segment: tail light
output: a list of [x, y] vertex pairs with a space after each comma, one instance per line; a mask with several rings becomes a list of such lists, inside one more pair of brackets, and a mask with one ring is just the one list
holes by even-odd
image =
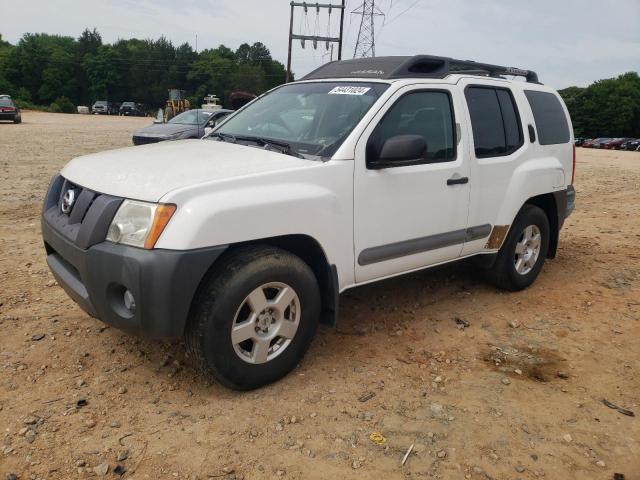
[[576, 147], [574, 143], [573, 148], [573, 157], [572, 172], [571, 185], [573, 185], [574, 184], [576, 167]]
[[1, 111], [6, 112], [11, 112], [15, 111], [15, 108], [13, 107], [3, 107], [2, 106]]

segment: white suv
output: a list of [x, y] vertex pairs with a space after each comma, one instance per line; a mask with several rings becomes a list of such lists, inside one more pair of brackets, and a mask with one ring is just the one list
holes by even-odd
[[[546, 259], [555, 256], [560, 228], [574, 206], [574, 140], [569, 115], [556, 91], [539, 83], [534, 72], [442, 57], [418, 56], [362, 59], [329, 63], [299, 81], [277, 87], [236, 112], [204, 139], [169, 142], [88, 155], [71, 161], [52, 181], [44, 204], [42, 228], [49, 266], [59, 283], [86, 312], [115, 327], [155, 337], [186, 337], [190, 352], [207, 374], [238, 390], [254, 388], [276, 380], [294, 368], [312, 341], [318, 322], [335, 323], [340, 292], [356, 286], [470, 256], [501, 289], [520, 290], [532, 284]], [[523, 81], [507, 80], [504, 76], [524, 77]]]

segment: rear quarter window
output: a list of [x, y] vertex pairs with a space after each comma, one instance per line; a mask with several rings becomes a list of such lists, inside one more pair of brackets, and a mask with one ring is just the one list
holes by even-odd
[[524, 91], [532, 110], [538, 133], [539, 143], [543, 145], [561, 144], [570, 142], [570, 134], [569, 127], [565, 113], [559, 100], [553, 93], [543, 92], [528, 90]]

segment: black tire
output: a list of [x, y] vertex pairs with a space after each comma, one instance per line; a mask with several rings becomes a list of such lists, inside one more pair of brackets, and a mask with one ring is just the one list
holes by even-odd
[[[546, 259], [549, 247], [550, 229], [548, 218], [543, 210], [536, 206], [526, 204], [519, 212], [497, 256], [495, 263], [486, 273], [487, 279], [498, 287], [510, 291], [518, 291], [529, 287], [536, 279]], [[539, 254], [533, 266], [528, 273], [523, 274], [518, 272], [515, 265], [516, 255], [516, 245], [521, 240], [523, 232], [531, 224], [539, 229], [541, 238]]]
[[14, 124], [20, 124], [22, 122], [21, 117], [21, 115], [16, 115], [14, 118]]
[[[241, 390], [249, 390], [274, 382], [289, 373], [299, 362], [308, 348], [316, 332], [320, 314], [321, 303], [319, 286], [311, 268], [297, 256], [275, 247], [258, 245], [238, 248], [222, 258], [205, 280], [195, 301], [186, 333], [187, 352], [196, 362], [205, 375], [230, 388]], [[234, 348], [231, 338], [231, 331], [237, 313], [250, 293], [261, 286], [273, 282], [279, 282], [290, 286], [298, 296], [300, 307], [299, 325], [293, 337], [281, 354], [264, 363], [249, 363], [241, 358]]]

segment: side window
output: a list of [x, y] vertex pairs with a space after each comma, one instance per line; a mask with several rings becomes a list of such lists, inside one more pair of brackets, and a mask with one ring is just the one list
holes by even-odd
[[553, 93], [525, 90], [525, 94], [531, 107], [538, 132], [539, 142], [542, 145], [546, 145], [566, 143], [570, 142], [570, 135], [569, 128], [565, 113], [560, 102]]
[[[383, 146], [386, 141], [394, 137], [406, 135], [417, 135], [424, 138], [427, 148], [422, 158], [416, 159], [408, 164], [433, 163], [453, 161], [456, 157], [455, 125], [451, 99], [448, 92], [438, 91], [419, 91], [404, 95], [394, 104], [377, 126], [370, 138], [367, 145], [367, 161], [374, 161], [378, 159]], [[407, 165], [407, 161], [399, 162], [398, 166]]]
[[482, 158], [508, 155], [519, 149], [523, 144], [523, 137], [521, 124], [516, 106], [510, 91], [506, 89], [486, 87], [468, 87], [465, 91], [466, 98], [471, 118], [476, 158]]
[[498, 89], [496, 92], [501, 109], [505, 133], [506, 152], [511, 153], [517, 150], [523, 143], [523, 137], [518, 114], [514, 103], [510, 93], [505, 90]]

